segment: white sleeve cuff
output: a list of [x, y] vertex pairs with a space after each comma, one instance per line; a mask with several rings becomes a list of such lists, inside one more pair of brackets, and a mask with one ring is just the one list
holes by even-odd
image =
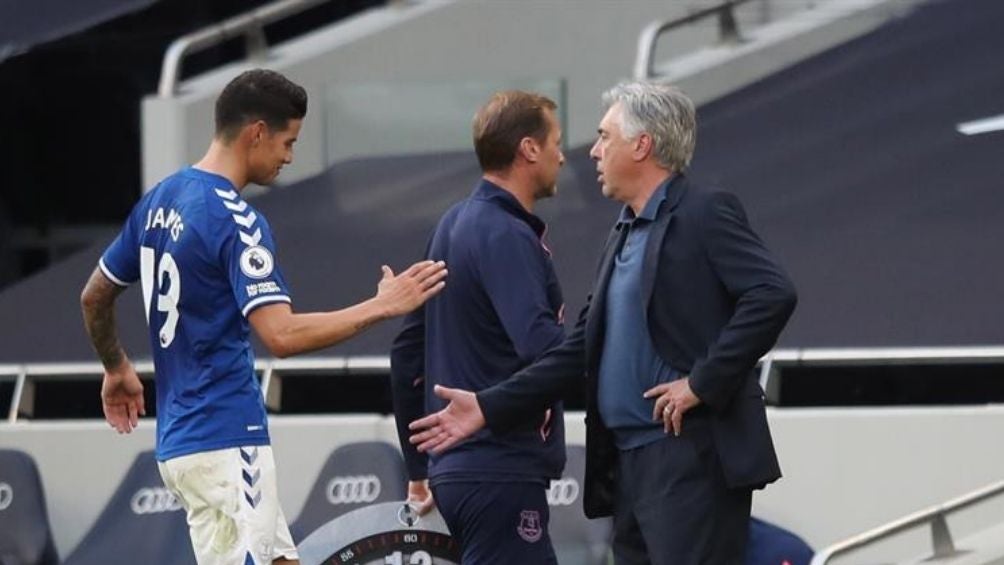
[[123, 287], [127, 287], [131, 284], [122, 280], [113, 273], [107, 266], [104, 261], [102, 256], [99, 260], [99, 267], [105, 276], [112, 282], [118, 286]]
[[246, 318], [253, 309], [265, 304], [279, 302], [291, 303], [291, 299], [288, 295], [275, 294], [277, 295], [263, 296], [254, 299], [247, 303], [242, 310], [242, 314]]

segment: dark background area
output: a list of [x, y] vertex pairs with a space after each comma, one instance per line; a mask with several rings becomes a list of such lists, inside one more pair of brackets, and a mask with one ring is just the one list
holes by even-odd
[[[169, 44], [178, 37], [266, 4], [272, 0], [161, 0], [144, 9], [71, 35], [34, 46], [28, 51], [0, 61], [0, 180], [0, 288], [33, 273], [113, 232], [141, 193], [140, 112], [141, 97], [156, 91], [163, 56]], [[382, 3], [386, 0], [340, 0], [320, 5], [264, 29], [270, 45]], [[186, 57], [182, 76], [189, 76], [244, 56], [241, 38]]]

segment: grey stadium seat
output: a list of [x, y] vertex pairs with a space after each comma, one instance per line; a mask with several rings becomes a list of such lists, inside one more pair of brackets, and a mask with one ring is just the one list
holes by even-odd
[[610, 518], [591, 520], [585, 517], [582, 505], [582, 488], [585, 464], [585, 447], [581, 445], [568, 445], [566, 449], [567, 459], [565, 470], [561, 479], [553, 481], [548, 491], [548, 499], [550, 510], [549, 531], [559, 563], [563, 565], [605, 565], [610, 562], [610, 545], [612, 533], [612, 522]]
[[302, 511], [290, 527], [295, 542], [299, 542], [315, 530], [335, 518], [350, 511], [375, 503], [404, 500], [407, 496], [407, 473], [402, 456], [394, 446], [384, 442], [361, 442], [343, 445], [332, 452], [310, 490]]
[[49, 524], [44, 493], [36, 465], [29, 455], [20, 451], [0, 448], [0, 565], [57, 565], [58, 559]]
[[196, 561], [189, 537], [185, 514], [177, 500], [165, 488], [159, 473], [153, 451], [145, 451], [138, 454], [121, 483], [96, 521], [80, 543], [65, 561], [63, 565], [104, 565], [108, 563], [122, 563], [123, 556], [127, 556], [130, 563], [157, 565], [195, 565]]

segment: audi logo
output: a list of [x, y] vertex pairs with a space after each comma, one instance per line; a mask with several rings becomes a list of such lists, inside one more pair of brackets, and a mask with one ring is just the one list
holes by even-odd
[[133, 512], [138, 515], [152, 514], [175, 511], [182, 508], [181, 504], [173, 494], [165, 488], [161, 487], [154, 487], [152, 488], [140, 488], [133, 496], [130, 504]]
[[327, 499], [332, 505], [345, 504], [368, 503], [377, 500], [381, 491], [380, 479], [374, 475], [363, 475], [359, 476], [335, 476], [328, 482], [326, 492]]
[[8, 483], [0, 482], [0, 511], [6, 510], [12, 503], [13, 499], [13, 488]]
[[547, 498], [549, 506], [568, 506], [573, 504], [578, 497], [580, 489], [579, 483], [574, 478], [564, 478], [557, 480], [552, 480], [549, 488], [547, 491]]

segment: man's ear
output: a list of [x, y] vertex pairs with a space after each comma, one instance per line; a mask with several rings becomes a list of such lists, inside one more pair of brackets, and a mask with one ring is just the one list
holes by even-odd
[[257, 146], [263, 141], [268, 131], [268, 125], [262, 120], [258, 120], [245, 126], [244, 131], [251, 146]]
[[649, 133], [642, 132], [633, 140], [633, 149], [632, 153], [635, 161], [644, 161], [653, 152], [653, 140]]
[[534, 163], [538, 161], [541, 149], [540, 145], [536, 140], [531, 137], [525, 137], [521, 139], [519, 146], [519, 152], [525, 160], [531, 163]]

